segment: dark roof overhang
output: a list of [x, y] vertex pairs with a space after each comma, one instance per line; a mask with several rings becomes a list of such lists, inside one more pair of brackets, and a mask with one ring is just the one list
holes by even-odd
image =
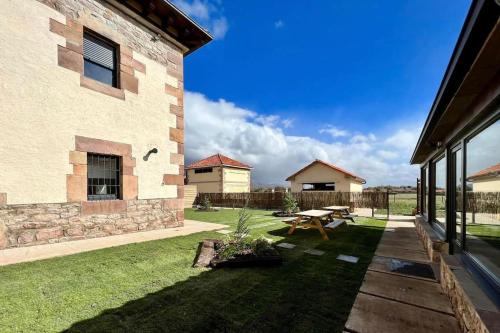
[[468, 13], [444, 76], [410, 161], [412, 164], [423, 163], [434, 150], [453, 132], [468, 113], [477, 112], [480, 117], [480, 111], [471, 110], [472, 105], [479, 104], [483, 101], [491, 101], [498, 98], [500, 59], [500, 29], [499, 25], [500, 5], [497, 0], [474, 0]]
[[134, 14], [139, 16], [168, 35], [172, 40], [181, 44], [185, 56], [191, 53], [211, 41], [213, 38], [209, 33], [169, 1], [165, 0], [105, 0], [117, 7], [123, 7]]

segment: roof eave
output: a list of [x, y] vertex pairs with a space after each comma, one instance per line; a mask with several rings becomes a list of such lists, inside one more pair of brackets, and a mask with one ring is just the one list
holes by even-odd
[[472, 65], [479, 51], [477, 44], [480, 40], [483, 44], [489, 34], [487, 29], [477, 29], [476, 22], [483, 22], [482, 17], [493, 14], [485, 5], [493, 3], [494, 1], [489, 2], [485, 0], [474, 0], [468, 13], [449, 62], [444, 76], [432, 105], [431, 110], [426, 119], [425, 123], [411, 157], [410, 164], [415, 164], [422, 163], [426, 158], [419, 155], [424, 154], [425, 144], [424, 139], [430, 136], [436, 127], [447, 106], [453, 101], [453, 97], [455, 93], [464, 79], [466, 74]]

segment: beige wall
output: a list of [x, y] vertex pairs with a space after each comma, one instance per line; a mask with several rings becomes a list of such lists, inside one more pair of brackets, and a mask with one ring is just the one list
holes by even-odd
[[222, 193], [222, 172], [220, 167], [213, 167], [213, 171], [210, 173], [195, 173], [193, 169], [187, 170], [188, 185], [196, 185], [199, 193]]
[[187, 171], [188, 184], [197, 186], [198, 193], [225, 193], [246, 192], [250, 192], [250, 170], [246, 170], [237, 168], [223, 167], [214, 167], [212, 173], [202, 173], [196, 174], [192, 168]]
[[302, 184], [306, 183], [327, 182], [335, 182], [335, 191], [344, 192], [362, 192], [362, 184], [354, 181], [353, 179], [347, 177], [342, 173], [332, 169], [322, 164], [317, 163], [297, 175], [291, 182], [291, 188], [292, 192], [298, 192], [302, 191]]
[[478, 179], [474, 180], [473, 185], [473, 192], [500, 192], [500, 178], [498, 177], [496, 178]]
[[237, 193], [250, 192], [250, 187], [251, 171], [249, 170], [234, 168], [225, 167], [223, 170], [223, 193]]
[[[58, 45], [65, 45], [66, 39], [49, 31], [49, 17], [66, 24], [65, 16], [35, 0], [3, 0], [0, 9], [0, 104], [2, 108], [2, 120], [0, 126], [0, 193], [7, 193], [9, 204], [30, 203], [65, 202], [67, 194], [66, 187], [66, 175], [71, 174], [68, 153], [75, 149], [75, 135], [131, 144], [133, 157], [138, 161], [134, 172], [138, 179], [138, 199], [177, 197], [177, 187], [173, 185], [163, 185], [163, 174], [179, 174], [179, 166], [170, 163], [170, 153], [177, 153], [177, 143], [168, 140], [169, 127], [176, 127], [176, 117], [169, 112], [169, 104], [177, 104], [177, 98], [165, 94], [165, 83], [177, 85], [177, 80], [167, 75], [165, 66], [135, 52], [133, 57], [146, 65], [146, 75], [136, 71], [135, 75], [139, 80], [139, 93], [135, 94], [125, 91], [125, 101], [80, 86], [80, 74], [58, 66]], [[151, 155], [147, 163], [142, 157], [155, 146], [159, 153]]]

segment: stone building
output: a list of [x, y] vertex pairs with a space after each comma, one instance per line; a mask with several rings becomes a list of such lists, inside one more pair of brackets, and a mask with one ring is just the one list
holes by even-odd
[[183, 225], [184, 122], [183, 103], [183, 57], [209, 42], [212, 36], [167, 1], [123, 0], [3, 0], [0, 9], [0, 104], [3, 108], [0, 129], [0, 249], [96, 237]]
[[251, 184], [251, 166], [235, 160], [221, 154], [216, 154], [193, 163], [186, 167], [186, 178], [187, 184], [197, 186], [197, 193], [243, 193], [250, 192]]

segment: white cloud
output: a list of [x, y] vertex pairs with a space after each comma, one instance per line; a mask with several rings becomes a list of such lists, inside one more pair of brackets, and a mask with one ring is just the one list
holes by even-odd
[[254, 182], [261, 184], [276, 184], [285, 183], [285, 178], [315, 159], [325, 160], [351, 171], [367, 180], [369, 185], [387, 184], [402, 185], [414, 185], [418, 172], [418, 167], [408, 165], [409, 157], [407, 151], [412, 150], [413, 146], [408, 147], [401, 145], [393, 147], [394, 138], [409, 131], [403, 128], [395, 130], [394, 134], [380, 139], [372, 133], [358, 133], [346, 142], [326, 142], [307, 136], [291, 136], [284, 133], [282, 128], [286, 119], [281, 120], [277, 115], [260, 115], [250, 110], [241, 108], [232, 103], [222, 99], [216, 101], [208, 99], [200, 93], [185, 92], [186, 143], [186, 161], [190, 162], [219, 152], [246, 163], [251, 164], [254, 168], [252, 172]]
[[213, 35], [214, 39], [223, 39], [228, 30], [229, 26], [226, 18], [222, 12], [221, 1], [197, 0], [173, 0], [173, 3], [187, 15], [194, 19], [203, 26]]
[[293, 127], [294, 121], [295, 120], [291, 118], [287, 118], [282, 120], [281, 119], [281, 123], [282, 125], [285, 129]]
[[394, 159], [395, 159], [399, 156], [398, 155], [397, 153], [393, 151], [384, 150], [381, 150], [377, 151], [377, 153], [381, 158], [389, 160]]
[[416, 144], [420, 132], [419, 130], [415, 130], [399, 129], [396, 133], [386, 139], [385, 143], [389, 146], [406, 151], [410, 150], [412, 151]]
[[346, 130], [340, 129], [336, 127], [329, 125], [319, 130], [320, 135], [325, 133], [330, 135], [334, 138], [340, 137], [344, 137], [349, 135], [349, 132]]
[[275, 28], [278, 29], [283, 28], [285, 24], [284, 21], [282, 21], [281, 19], [275, 22], [274, 23]]

